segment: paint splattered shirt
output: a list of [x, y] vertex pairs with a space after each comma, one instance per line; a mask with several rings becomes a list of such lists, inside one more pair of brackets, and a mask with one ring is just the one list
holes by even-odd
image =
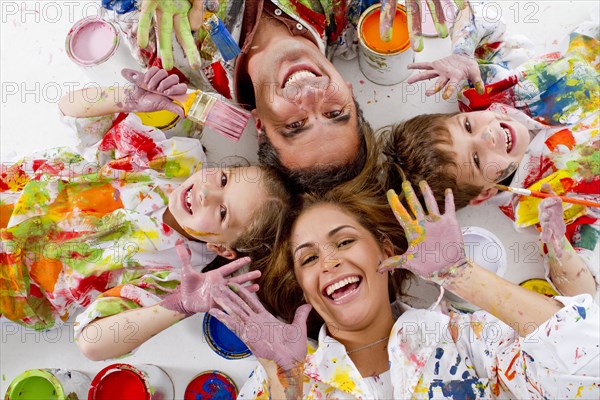
[[[0, 295], [1, 313], [10, 320], [37, 329], [49, 329], [64, 321], [80, 307], [87, 307], [102, 293], [103, 301], [95, 302], [85, 315], [98, 317], [146, 304], [173, 291], [180, 281], [175, 244], [184, 237], [162, 222], [162, 215], [166, 207], [169, 193], [188, 177], [199, 169], [205, 158], [200, 142], [195, 139], [175, 137], [167, 140], [162, 132], [142, 125], [137, 117], [132, 114], [123, 119], [103, 118], [79, 120], [82, 130], [102, 131], [106, 133], [97, 148], [93, 161], [65, 148], [49, 150], [22, 160], [8, 167], [4, 163], [0, 180], [1, 242], [0, 257], [2, 261]], [[202, 242], [189, 242], [190, 247], [194, 253], [193, 265], [203, 267], [215, 257]]]
[[[557, 51], [538, 57], [528, 57], [526, 40], [520, 37], [504, 37], [504, 24], [499, 24], [492, 30], [488, 23], [481, 22], [475, 17], [475, 24], [479, 27], [466, 43], [477, 43], [474, 53], [479, 62], [485, 84], [507, 82], [506, 87], [494, 93], [477, 107], [471, 99], [463, 97], [458, 100], [463, 111], [483, 109], [494, 103], [487, 109], [510, 115], [525, 125], [534, 136], [520, 165], [510, 185], [539, 191], [543, 183], [548, 182], [559, 196], [569, 194], [594, 201], [600, 201], [600, 138], [598, 134], [600, 101], [598, 94], [600, 90], [600, 60], [597, 55], [600, 50], [600, 30], [597, 22], [585, 22], [578, 26], [558, 47]], [[599, 211], [595, 208], [563, 203], [565, 221], [567, 225], [567, 237], [599, 281], [600, 243]], [[517, 227], [525, 227], [538, 224], [538, 207], [540, 199], [503, 193], [492, 200], [508, 216], [514, 220]]]
[[[600, 358], [598, 347], [600, 324], [598, 307], [587, 294], [571, 298], [555, 297], [565, 306], [527, 337], [519, 337], [510, 327], [488, 313], [481, 311], [469, 314], [450, 311], [446, 314], [441, 312], [407, 308], [398, 319], [391, 332], [388, 347], [393, 399], [558, 398], [597, 398], [600, 394]], [[344, 346], [328, 335], [324, 326], [320, 332], [318, 349], [307, 357], [304, 373], [304, 399], [377, 399], [348, 355]], [[238, 399], [268, 399], [268, 389], [265, 370], [258, 366], [240, 392]]]
[[[221, 8], [217, 13], [242, 50], [242, 57], [248, 52], [256, 27], [265, 6], [272, 8], [275, 16], [286, 16], [295, 23], [289, 25], [293, 34], [304, 34], [307, 30], [323, 53], [330, 57], [339, 56], [347, 59], [354, 58], [357, 53], [356, 25], [360, 15], [367, 7], [376, 2], [375, 0], [242, 0], [238, 1], [220, 1]], [[196, 88], [207, 91], [217, 92], [230, 99], [238, 100], [235, 86], [240, 68], [236, 64], [240, 57], [225, 62], [208, 34], [202, 28], [195, 35], [202, 60], [202, 67], [197, 71], [190, 67], [182, 49], [174, 37], [173, 41], [174, 71]], [[162, 65], [157, 53], [156, 36], [152, 31], [148, 47], [144, 49], [137, 48], [137, 23], [139, 16], [139, 11], [134, 11], [116, 17], [126, 35], [129, 47], [140, 63], [145, 66]]]

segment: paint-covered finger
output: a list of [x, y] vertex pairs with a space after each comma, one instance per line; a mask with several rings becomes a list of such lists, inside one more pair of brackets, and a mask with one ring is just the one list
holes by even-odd
[[408, 64], [407, 69], [412, 69], [429, 70], [433, 70], [434, 68], [430, 62], [421, 62], [417, 63]]
[[296, 310], [293, 322], [293, 325], [300, 327], [304, 337], [307, 333], [307, 319], [313, 307], [309, 304], [303, 304]]
[[231, 331], [235, 333], [239, 337], [241, 333], [240, 331], [241, 327], [241, 324], [228, 314], [217, 308], [211, 308], [208, 312], [210, 315], [217, 319]]
[[175, 74], [173, 74], [168, 76], [164, 79], [158, 84], [157, 91], [161, 93], [166, 93], [166, 91], [179, 83], [179, 77]]
[[437, 80], [433, 87], [430, 88], [426, 90], [425, 94], [427, 95], [425, 96], [431, 96], [437, 93], [446, 85], [449, 80], [447, 77], [440, 76]]
[[201, 64], [201, 60], [199, 52], [192, 34], [192, 29], [187, 17], [184, 15], [176, 15], [174, 18], [175, 30], [177, 39], [184, 51], [190, 66], [195, 69], [199, 68]]
[[445, 18], [442, 5], [440, 4], [440, 0], [426, 0], [427, 5], [429, 9], [437, 32], [442, 39], [448, 36], [448, 30], [445, 24]]
[[433, 71], [429, 72], [422, 72], [412, 76], [408, 79], [407, 80], [407, 84], [412, 84], [420, 81], [427, 80], [438, 77], [439, 75], [437, 72]]
[[242, 286], [235, 283], [228, 283], [228, 285], [232, 291], [236, 293], [243, 302], [255, 313], [259, 313], [265, 311], [264, 307], [257, 298], [251, 295], [247, 290], [247, 289]]
[[169, 13], [158, 12], [157, 15], [158, 34], [159, 50], [159, 54], [164, 70], [171, 70], [174, 65], [172, 44], [173, 24], [173, 15]]
[[448, 187], [445, 192], [445, 215], [454, 215], [455, 213], [455, 206], [453, 194], [452, 190]]
[[455, 5], [456, 5], [459, 10], [463, 10], [466, 6], [466, 2], [463, 0], [454, 0]]
[[388, 202], [397, 220], [406, 232], [408, 227], [412, 222], [412, 218], [400, 201], [398, 196], [394, 190], [391, 189], [386, 192]]
[[148, 89], [151, 80], [161, 69], [155, 66], [149, 68], [143, 76], [142, 85], [137, 85], [143, 87], [144, 89]]
[[147, 86], [146, 89], [153, 92], [158, 92], [158, 87], [160, 83], [168, 77], [168, 75], [167, 71], [163, 69], [159, 69], [147, 82]]
[[250, 284], [252, 285], [244, 286], [250, 293], [257, 293], [260, 288], [261, 287], [257, 284]]
[[138, 24], [137, 35], [138, 46], [142, 49], [147, 47], [149, 40], [149, 35], [150, 29], [152, 22], [153, 17], [158, 4], [158, 0], [143, 0], [140, 11], [140, 16]]
[[392, 26], [396, 12], [397, 0], [382, 0], [380, 10], [380, 19], [379, 24], [380, 32], [380, 39], [385, 42], [389, 42], [392, 38]]
[[481, 95], [485, 93], [485, 87], [478, 64], [475, 62], [471, 62], [467, 69], [467, 78], [470, 83], [474, 85], [477, 93]]
[[407, 22], [411, 45], [414, 51], [418, 52], [422, 51], [423, 47], [423, 39], [422, 34], [421, 19], [420, 0], [406, 0], [407, 18]]
[[165, 91], [165, 95], [170, 96], [177, 96], [182, 95], [186, 93], [188, 89], [187, 85], [184, 83], [180, 83]]
[[178, 115], [180, 117], [185, 118], [185, 112], [183, 108], [169, 99], [164, 97], [162, 97], [157, 103], [157, 109], [154, 111], [166, 110]]
[[191, 252], [188, 245], [186, 243], [182, 242], [178, 242], [176, 245], [176, 251], [179, 258], [183, 266], [190, 265], [191, 265]]
[[223, 309], [228, 313], [235, 316], [245, 323], [254, 313], [245, 301], [238, 295], [240, 290], [238, 286], [237, 292], [232, 289], [231, 284], [227, 284], [227, 286], [219, 285], [218, 290], [222, 291], [222, 295], [212, 299], [218, 304], [226, 306], [228, 309]]
[[381, 262], [381, 263], [378, 267], [377, 272], [382, 273], [390, 271], [395, 269], [402, 268], [402, 266], [406, 259], [406, 257], [402, 256], [392, 256]]
[[442, 93], [442, 97], [445, 101], [446, 100], [450, 99], [454, 93], [458, 92], [459, 83], [459, 79], [450, 79], [446, 84], [444, 91]]
[[240, 285], [244, 285], [245, 283], [250, 282], [257, 279], [261, 277], [261, 272], [257, 270], [253, 271], [252, 271], [236, 276], [235, 276], [229, 279], [228, 282], [235, 283]]
[[410, 182], [408, 181], [402, 181], [402, 188], [406, 198], [408, 204], [411, 210], [418, 221], [421, 221], [425, 219], [425, 214], [421, 204]]
[[228, 276], [242, 268], [243, 266], [247, 265], [251, 261], [250, 257], [244, 257], [239, 259], [238, 259], [231, 262], [219, 268], [218, 269], [219, 273], [224, 277]]
[[425, 204], [429, 215], [438, 215], [439, 217], [440, 213], [437, 202], [433, 193], [427, 182], [423, 180], [419, 182], [419, 186], [423, 195]]
[[541, 189], [542, 192], [545, 193], [551, 194], [555, 194], [553, 190], [551, 185], [548, 183], [546, 182], [542, 184]]

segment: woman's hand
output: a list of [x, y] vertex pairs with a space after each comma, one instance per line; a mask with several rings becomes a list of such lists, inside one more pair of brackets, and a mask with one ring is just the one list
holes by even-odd
[[[151, 23], [154, 17], [158, 30], [158, 41], [159, 55], [162, 61], [163, 67], [168, 70], [172, 69], [174, 65], [172, 43], [173, 27], [176, 34], [177, 40], [183, 49], [191, 67], [196, 69], [200, 67], [201, 63], [200, 55], [194, 39], [192, 35], [192, 29], [188, 18], [188, 14], [192, 8], [192, 4], [186, 0], [143, 0], [141, 6], [141, 13], [138, 26], [138, 46], [143, 49], [148, 45]], [[194, 1], [194, 13], [198, 13], [197, 9], [204, 3], [201, 1]]]
[[[179, 290], [164, 299], [160, 304], [162, 307], [179, 312], [183, 314], [192, 315], [199, 312], [206, 312], [210, 309], [216, 307], [216, 303], [211, 293], [211, 288], [217, 285], [224, 285], [228, 283], [235, 283], [240, 285], [260, 277], [260, 271], [253, 271], [230, 278], [226, 278], [250, 262], [250, 258], [246, 257], [236, 260], [215, 270], [204, 273], [196, 272], [191, 265], [191, 255], [188, 247], [184, 245], [177, 245], [177, 252], [183, 265], [183, 270]], [[259, 289], [257, 284], [253, 284], [243, 289], [249, 292], [255, 292]]]
[[437, 93], [445, 87], [442, 96], [445, 100], [449, 99], [457, 90], [461, 88], [464, 81], [468, 81], [474, 85], [478, 94], [484, 94], [484, 85], [479, 68], [478, 63], [472, 58], [462, 54], [453, 54], [439, 60], [428, 62], [415, 63], [408, 65], [408, 69], [413, 69], [426, 70], [410, 77], [406, 82], [410, 84], [434, 78], [438, 78], [433, 87], [426, 90], [426, 96], [430, 96]]
[[462, 232], [456, 218], [452, 191], [449, 188], [446, 192], [445, 205], [445, 213], [441, 216], [437, 204], [431, 189], [424, 180], [419, 183], [428, 212], [426, 215], [409, 181], [404, 181], [402, 185], [403, 191], [409, 206], [414, 217], [410, 215], [393, 190], [389, 190], [387, 194], [390, 205], [398, 221], [404, 230], [410, 247], [403, 256], [396, 256], [385, 260], [379, 268], [379, 273], [399, 267], [411, 270], [423, 278], [443, 285], [447, 280], [458, 276], [467, 265]]
[[125, 88], [125, 101], [121, 103], [121, 109], [125, 112], [150, 112], [162, 110], [167, 110], [184, 117], [184, 111], [180, 106], [172, 102], [170, 97], [185, 94], [187, 90], [187, 85], [179, 82], [179, 77], [174, 74], [169, 76], [166, 70], [156, 67], [152, 67], [145, 73], [126, 68], [121, 71], [122, 76], [135, 86]]
[[235, 283], [216, 285], [212, 288], [212, 298], [219, 307], [210, 309], [208, 313], [217, 318], [239, 337], [248, 347], [255, 357], [273, 361], [285, 371], [292, 371], [304, 362], [307, 354], [307, 333], [306, 320], [312, 307], [308, 304], [304, 304], [297, 309], [294, 320], [291, 324], [286, 324], [280, 321], [267, 311], [257, 298], [252, 296], [249, 290]]

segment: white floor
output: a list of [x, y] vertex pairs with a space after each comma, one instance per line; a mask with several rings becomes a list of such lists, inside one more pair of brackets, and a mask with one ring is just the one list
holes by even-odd
[[[0, 50], [1, 98], [0, 132], [1, 162], [8, 163], [18, 155], [45, 148], [71, 144], [67, 128], [58, 121], [56, 102], [67, 91], [83, 87], [90, 79], [67, 58], [64, 49], [65, 36], [71, 26], [82, 17], [99, 13], [96, 2], [80, 1], [1, 1]], [[202, 316], [195, 316], [156, 336], [133, 356], [122, 361], [133, 364], [144, 363], [159, 365], [167, 371], [175, 385], [177, 399], [181, 399], [187, 383], [198, 373], [205, 370], [217, 369], [229, 374], [241, 387], [254, 364], [253, 358], [229, 362], [215, 354], [208, 346], [202, 334]], [[80, 355], [73, 341], [72, 326], [68, 323], [61, 331], [33, 332], [2, 319], [0, 347], [0, 395], [3, 396], [11, 380], [25, 369], [54, 367], [81, 370], [91, 377], [111, 362], [91, 362]], [[486, 11], [489, 18], [503, 17], [511, 32], [522, 33], [535, 43], [540, 52], [549, 49], [578, 23], [598, 13], [597, 0], [539, 1], [496, 0], [487, 2]], [[388, 87], [374, 85], [363, 77], [355, 60], [351, 62], [335, 61], [352, 85], [368, 120], [377, 127], [425, 112], [454, 111], [457, 105], [442, 101], [440, 97], [424, 98], [424, 87], [417, 88], [404, 84]], [[481, 206], [462, 210], [459, 215], [462, 226], [476, 225], [493, 231], [505, 245], [508, 257], [508, 278], [517, 283], [530, 278], [542, 276], [536, 231], [517, 233], [506, 218], [496, 208]], [[206, 141], [210, 161], [219, 161], [222, 157], [235, 154], [254, 160], [256, 147], [254, 128], [248, 129], [243, 140], [237, 146], [213, 134]], [[449, 39], [426, 39], [424, 52], [417, 55], [417, 60], [430, 60], [449, 53]]]

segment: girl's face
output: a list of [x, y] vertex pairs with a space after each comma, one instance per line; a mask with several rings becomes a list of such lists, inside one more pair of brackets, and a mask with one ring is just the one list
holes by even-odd
[[382, 309], [389, 308], [388, 287], [388, 275], [376, 272], [380, 261], [392, 255], [391, 246], [382, 246], [352, 215], [348, 214], [341, 208], [332, 204], [319, 204], [302, 213], [293, 227], [291, 249], [294, 262], [294, 272], [307, 300], [315, 309], [328, 325], [328, 329], [359, 330], [369, 326], [378, 316]]
[[450, 119], [447, 123], [452, 139], [453, 144], [449, 148], [457, 155], [455, 160], [459, 168], [457, 180], [459, 184], [466, 183], [481, 186], [485, 189], [493, 187], [495, 183], [502, 181], [516, 170], [525, 153], [530, 141], [528, 129], [521, 123], [508, 116], [489, 111], [480, 111], [478, 112], [460, 113]]
[[236, 240], [248, 224], [253, 213], [266, 197], [261, 182], [261, 172], [259, 168], [251, 166], [236, 168], [205, 168], [191, 176], [181, 185], [170, 194], [168, 208], [177, 223], [189, 236], [203, 241], [224, 244], [229, 244]]

